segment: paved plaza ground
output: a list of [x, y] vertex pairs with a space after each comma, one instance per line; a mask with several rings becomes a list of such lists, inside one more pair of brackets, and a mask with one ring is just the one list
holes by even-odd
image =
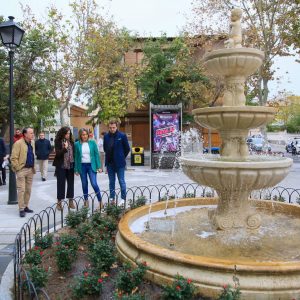
[[[12, 258], [13, 245], [15, 238], [21, 227], [32, 214], [27, 214], [25, 218], [19, 218], [18, 209], [17, 205], [7, 205], [8, 195], [8, 185], [4, 186], [0, 186], [0, 280], [8, 264]], [[133, 167], [129, 165], [126, 174], [127, 187], [138, 186], [155, 185], [181, 183], [188, 183], [192, 182], [181, 170], [151, 170], [149, 166]], [[32, 194], [30, 203], [30, 207], [37, 213], [48, 206], [52, 206], [56, 201], [56, 179], [54, 176], [54, 168], [49, 162], [49, 172], [47, 181], [42, 182], [39, 172], [35, 175], [32, 190]], [[300, 156], [294, 157], [294, 163], [289, 174], [278, 186], [282, 186], [296, 189], [300, 187]], [[108, 190], [108, 177], [106, 173], [98, 174], [98, 180], [101, 190]], [[75, 175], [75, 196], [80, 196], [82, 193], [80, 178]], [[88, 191], [93, 192], [90, 186]], [[290, 153], [285, 155], [291, 157]]]

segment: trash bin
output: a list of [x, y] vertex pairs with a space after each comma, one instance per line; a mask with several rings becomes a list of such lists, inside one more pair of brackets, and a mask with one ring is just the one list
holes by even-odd
[[144, 166], [144, 148], [142, 147], [132, 147], [131, 156], [131, 166]]

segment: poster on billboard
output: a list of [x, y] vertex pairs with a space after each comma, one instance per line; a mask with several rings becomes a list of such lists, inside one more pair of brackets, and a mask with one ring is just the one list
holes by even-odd
[[152, 114], [152, 151], [157, 153], [158, 152], [175, 152], [179, 151], [180, 147], [179, 143], [180, 143], [180, 112], [171, 112], [167, 113], [161, 112], [156, 112]]

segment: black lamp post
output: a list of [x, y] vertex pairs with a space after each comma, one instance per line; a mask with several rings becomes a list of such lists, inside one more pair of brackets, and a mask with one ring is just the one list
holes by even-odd
[[[0, 34], [3, 45], [9, 49], [10, 76], [9, 85], [9, 99], [10, 121], [10, 153], [11, 155], [13, 143], [14, 129], [14, 108], [13, 85], [13, 62], [14, 52], [16, 48], [20, 46], [23, 36], [25, 31], [18, 25], [13, 21], [15, 17], [9, 16], [9, 20], [0, 24]], [[17, 200], [16, 179], [15, 174], [10, 167], [9, 178], [9, 191], [8, 204], [18, 204]]]

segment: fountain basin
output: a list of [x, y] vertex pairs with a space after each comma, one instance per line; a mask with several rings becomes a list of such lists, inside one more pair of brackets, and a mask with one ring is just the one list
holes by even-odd
[[[171, 282], [176, 274], [180, 274], [187, 278], [192, 279], [200, 292], [209, 297], [216, 298], [221, 293], [223, 284], [232, 284], [232, 276], [235, 274], [239, 279], [242, 295], [242, 299], [252, 300], [257, 299], [267, 300], [276, 299], [290, 299], [300, 297], [300, 262], [296, 261], [263, 261], [257, 262], [249, 260], [221, 259], [217, 257], [207, 257], [187, 254], [172, 250], [153, 244], [142, 239], [131, 231], [130, 226], [133, 222], [148, 213], [148, 206], [144, 206], [129, 212], [120, 220], [119, 229], [116, 239], [116, 243], [118, 251], [122, 259], [131, 263], [147, 261], [149, 268], [147, 275], [148, 279], [161, 285], [166, 284]], [[269, 201], [264, 201], [252, 200], [255, 206], [269, 210], [273, 210], [298, 217], [300, 217], [300, 208], [299, 206]], [[217, 205], [217, 198], [197, 198], [193, 199], [180, 199], [176, 207], [210, 205]], [[159, 211], [165, 208], [165, 202], [160, 202], [152, 205], [152, 211]], [[174, 201], [170, 201], [168, 208], [174, 207]]]
[[212, 187], [217, 190], [241, 190], [250, 191], [274, 186], [286, 177], [293, 162], [291, 158], [271, 157], [250, 156], [246, 161], [239, 161], [220, 159], [201, 159], [185, 157], [181, 157], [180, 159], [183, 171], [187, 176], [199, 184]]
[[243, 77], [245, 78], [252, 74], [259, 68], [263, 61], [264, 57], [264, 53], [258, 49], [250, 48], [232, 48], [228, 49], [223, 49], [215, 50], [206, 54], [203, 59], [205, 67], [207, 68], [209, 72], [213, 74], [218, 76], [231, 77]]
[[234, 132], [238, 130], [247, 130], [259, 127], [268, 123], [272, 121], [276, 112], [276, 109], [271, 107], [245, 106], [228, 106], [224, 107], [215, 107], [195, 109], [192, 112], [194, 116], [196, 122], [204, 127], [221, 131], [225, 131], [229, 130]]

